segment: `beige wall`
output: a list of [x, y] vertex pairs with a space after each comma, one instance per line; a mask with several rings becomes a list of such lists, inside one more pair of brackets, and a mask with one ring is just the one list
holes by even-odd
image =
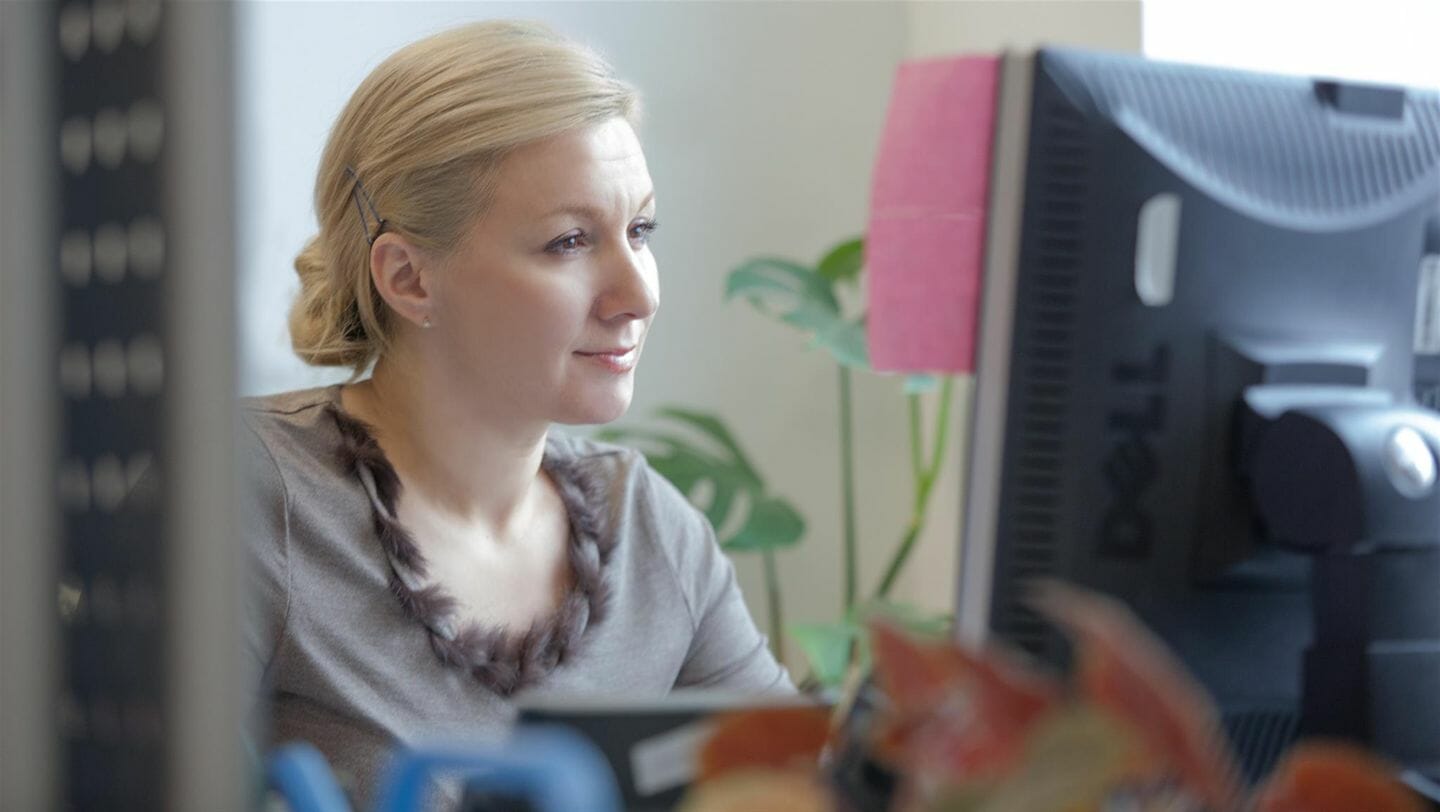
[[952, 2], [926, 1], [907, 3], [908, 54], [915, 58], [971, 51], [988, 51], [1008, 47], [1018, 48], [1049, 44], [1082, 46], [1139, 53], [1141, 49], [1141, 0], [959, 0]]

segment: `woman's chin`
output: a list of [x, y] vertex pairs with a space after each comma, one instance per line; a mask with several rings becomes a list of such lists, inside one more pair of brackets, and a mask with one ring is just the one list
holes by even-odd
[[564, 412], [563, 416], [555, 422], [567, 425], [600, 425], [614, 422], [626, 414], [631, 403], [631, 393], [628, 389], [623, 394], [618, 392], [609, 397], [588, 398], [581, 402], [572, 404]]

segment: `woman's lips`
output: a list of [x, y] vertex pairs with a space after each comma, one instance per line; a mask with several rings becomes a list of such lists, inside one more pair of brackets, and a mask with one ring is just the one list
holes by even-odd
[[609, 349], [593, 352], [577, 352], [576, 354], [593, 362], [612, 372], [623, 373], [633, 370], [638, 359], [638, 345], [627, 348], [619, 348]]

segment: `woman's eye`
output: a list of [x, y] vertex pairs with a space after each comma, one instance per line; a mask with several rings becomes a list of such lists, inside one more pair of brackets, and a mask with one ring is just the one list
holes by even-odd
[[547, 246], [546, 250], [552, 253], [567, 254], [574, 253], [584, 247], [585, 243], [585, 235], [582, 233], [576, 233], [561, 237], [553, 241]]
[[[591, 246], [588, 235], [581, 230], [555, 239], [547, 245], [545, 250], [550, 253], [560, 255], [569, 255], [578, 253]], [[628, 237], [632, 243], [642, 246], [648, 244], [650, 237], [659, 225], [653, 221], [641, 221], [631, 225], [628, 230]]]
[[654, 221], [642, 221], [631, 226], [630, 231], [630, 237], [632, 241], [642, 244], [647, 244], [651, 237], [658, 227], [658, 223]]

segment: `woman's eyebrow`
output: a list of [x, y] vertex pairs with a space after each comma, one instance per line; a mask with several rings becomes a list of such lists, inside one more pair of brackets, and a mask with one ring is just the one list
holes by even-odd
[[[605, 212], [600, 208], [585, 204], [567, 204], [556, 208], [542, 216], [547, 219], [561, 215], [570, 215], [595, 220], [603, 219]], [[653, 202], [655, 195], [653, 189], [641, 202], [638, 210], [642, 211]]]

